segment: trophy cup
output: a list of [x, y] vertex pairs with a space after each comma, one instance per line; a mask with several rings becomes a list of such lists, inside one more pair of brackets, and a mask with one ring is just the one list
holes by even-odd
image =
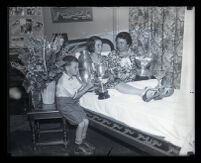
[[150, 71], [150, 67], [153, 61], [153, 57], [143, 56], [136, 56], [135, 59], [137, 67], [137, 75], [141, 77], [146, 77], [151, 78], [152, 74], [151, 69]]
[[83, 82], [88, 83], [89, 81], [93, 79], [92, 61], [90, 56], [89, 55], [88, 51], [84, 50], [83, 52], [82, 50], [80, 57], [78, 58], [79, 64], [79, 71], [81, 79]]
[[99, 82], [100, 86], [99, 84], [99, 89], [97, 91], [99, 101], [100, 100], [109, 98], [110, 96], [108, 93], [107, 89], [104, 87], [103, 82], [104, 77], [105, 73], [105, 70], [106, 66], [102, 63], [97, 65], [96, 64], [96, 68], [95, 66], [96, 70], [98, 79], [100, 83]]

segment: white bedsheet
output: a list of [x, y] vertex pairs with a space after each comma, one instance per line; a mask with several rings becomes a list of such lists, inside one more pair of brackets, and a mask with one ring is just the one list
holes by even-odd
[[[108, 89], [111, 98], [103, 100], [98, 100], [98, 96], [91, 92], [84, 95], [80, 100], [80, 105], [91, 110], [113, 118], [126, 124], [131, 127], [156, 135], [164, 137], [165, 140], [170, 142], [182, 148], [179, 154], [184, 155], [189, 151], [194, 151], [193, 140], [194, 142], [194, 94], [189, 92], [185, 92], [181, 90], [176, 90], [172, 96], [164, 98], [165, 99], [155, 101], [153, 100], [147, 103], [143, 101], [140, 96], [134, 95], [122, 94], [116, 90], [112, 89]], [[155, 87], [157, 84], [157, 80], [153, 79], [149, 79], [151, 80], [136, 81], [129, 84], [139, 88], [143, 88], [147, 86]]]

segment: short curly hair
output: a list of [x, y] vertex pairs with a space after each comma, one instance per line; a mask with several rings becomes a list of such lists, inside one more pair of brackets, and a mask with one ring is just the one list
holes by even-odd
[[87, 50], [91, 53], [93, 53], [95, 50], [95, 41], [100, 40], [101, 41], [103, 40], [99, 37], [97, 36], [93, 36], [89, 38], [87, 42]]
[[126, 40], [127, 43], [130, 47], [132, 43], [132, 40], [131, 35], [127, 32], [120, 32], [116, 37], [115, 41], [117, 41], [118, 37], [119, 38]]

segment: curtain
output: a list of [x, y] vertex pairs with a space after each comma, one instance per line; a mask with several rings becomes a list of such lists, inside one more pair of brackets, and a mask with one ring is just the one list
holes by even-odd
[[181, 73], [182, 57], [183, 43], [184, 23], [184, 19], [185, 7], [129, 7], [129, 31], [131, 35], [133, 43], [132, 44], [132, 48], [137, 55], [141, 55], [146, 56], [151, 54], [154, 58], [154, 64], [153, 69], [160, 69], [165, 70], [171, 74], [170, 79], [171, 77], [173, 88], [180, 89]]

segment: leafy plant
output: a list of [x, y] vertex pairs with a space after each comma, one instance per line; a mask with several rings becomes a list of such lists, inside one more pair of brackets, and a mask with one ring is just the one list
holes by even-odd
[[[19, 53], [18, 54], [18, 59], [23, 63], [21, 64], [15, 61], [11, 62], [11, 66], [22, 72], [25, 76], [25, 81], [24, 79], [23, 85], [28, 93], [31, 91], [32, 95], [37, 91], [39, 92], [44, 90], [51, 81], [57, 81], [60, 76], [61, 76], [62, 72], [62, 59], [64, 54], [60, 52], [61, 45], [58, 45], [59, 43], [55, 41], [47, 41], [44, 37], [36, 35], [30, 34], [28, 37], [27, 46], [28, 50], [28, 54], [21, 48]], [[74, 52], [69, 50], [65, 51], [65, 55], [71, 54]]]

